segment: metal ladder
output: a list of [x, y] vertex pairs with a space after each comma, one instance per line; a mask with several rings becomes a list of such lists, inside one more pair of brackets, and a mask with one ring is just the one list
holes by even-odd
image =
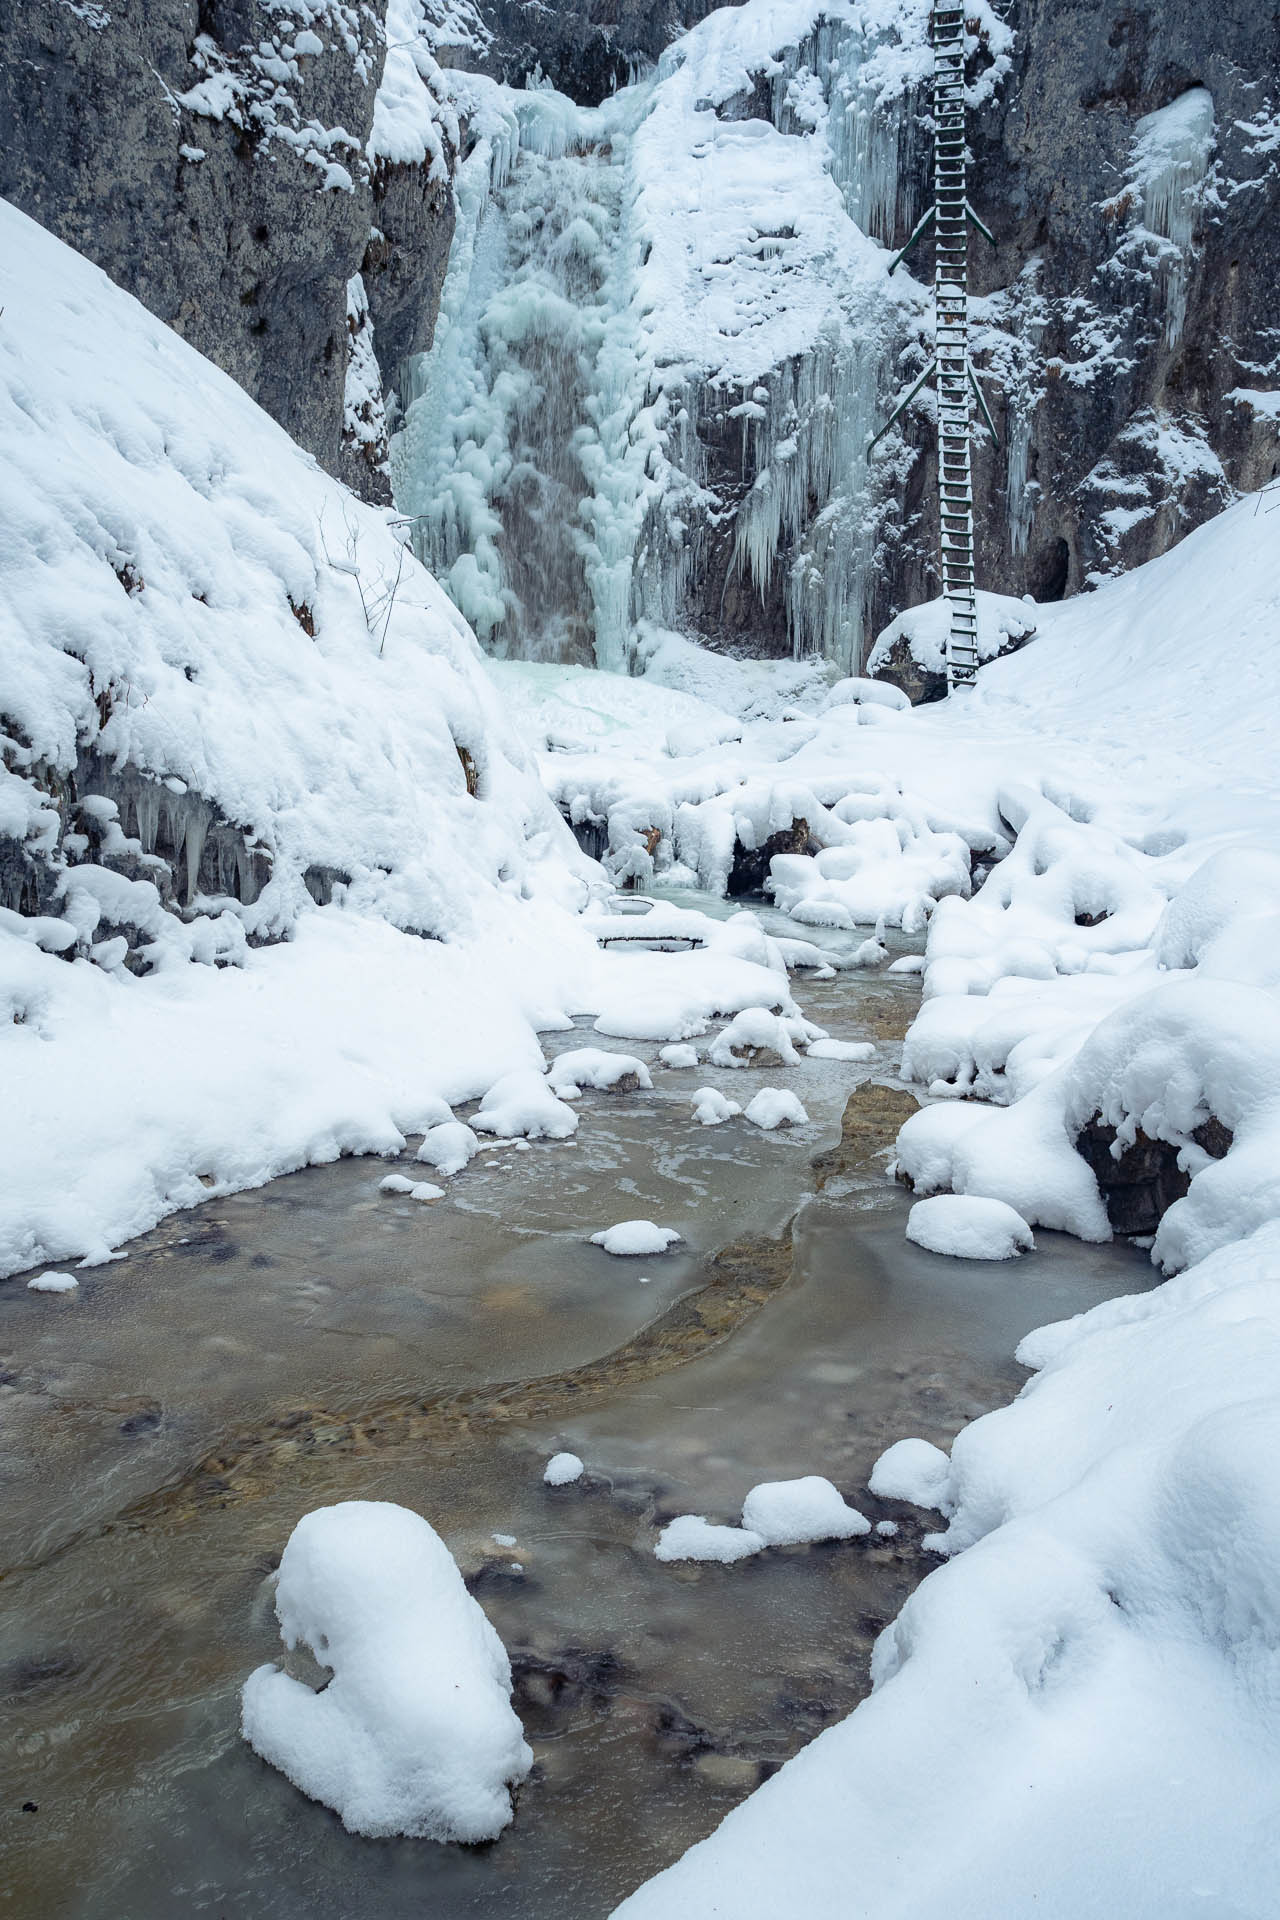
[[922, 388], [932, 379], [936, 389], [938, 421], [938, 482], [942, 585], [951, 610], [945, 654], [948, 688], [974, 685], [979, 664], [971, 452], [974, 399], [994, 441], [998, 436], [969, 358], [968, 229], [970, 222], [994, 244], [992, 236], [968, 204], [965, 79], [965, 8], [954, 0], [934, 0], [931, 19], [934, 54], [932, 98], [934, 125], [934, 201], [888, 269], [892, 273], [931, 224], [935, 230], [935, 357], [869, 445], [868, 453], [893, 427]]

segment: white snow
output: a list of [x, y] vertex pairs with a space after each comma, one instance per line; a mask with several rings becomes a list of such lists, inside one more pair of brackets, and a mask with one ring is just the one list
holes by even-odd
[[511, 1788], [526, 1776], [533, 1760], [510, 1702], [511, 1674], [505, 1650], [477, 1602], [468, 1594], [450, 1552], [424, 1518], [391, 1503], [354, 1501], [312, 1511], [297, 1523], [283, 1554], [276, 1585], [276, 1611], [287, 1650], [304, 1644], [333, 1676], [319, 1693], [270, 1663], [254, 1670], [242, 1690], [242, 1731], [249, 1744], [305, 1794], [336, 1810], [348, 1830], [371, 1838], [395, 1835], [472, 1843], [494, 1838], [512, 1819]]
[[782, 1127], [808, 1124], [808, 1114], [795, 1093], [788, 1089], [767, 1087], [760, 1089], [753, 1097], [744, 1110], [744, 1117], [759, 1128], [769, 1131]]
[[650, 1069], [636, 1056], [593, 1048], [572, 1049], [557, 1056], [549, 1068], [548, 1083], [554, 1092], [563, 1099], [577, 1099], [585, 1087], [608, 1091], [619, 1088], [619, 1084], [631, 1081], [641, 1089], [652, 1089]]
[[952, 1472], [950, 1459], [941, 1449], [920, 1438], [907, 1438], [894, 1443], [877, 1460], [868, 1483], [871, 1492], [879, 1497], [905, 1500], [912, 1504], [945, 1512], [949, 1511]]
[[562, 1139], [570, 1137], [577, 1130], [578, 1116], [551, 1089], [541, 1073], [530, 1068], [504, 1075], [490, 1088], [473, 1120], [474, 1130], [497, 1135], [505, 1139], [516, 1137]]
[[572, 1452], [562, 1451], [552, 1456], [547, 1463], [543, 1475], [544, 1482], [549, 1486], [558, 1487], [576, 1482], [583, 1475], [585, 1468], [582, 1459]]
[[811, 1059], [824, 1059], [850, 1062], [870, 1059], [875, 1054], [875, 1045], [871, 1042], [848, 1042], [826, 1037], [809, 1043], [806, 1056]]
[[763, 1536], [745, 1528], [709, 1523], [703, 1516], [681, 1515], [664, 1526], [654, 1547], [655, 1558], [665, 1562], [692, 1560], [731, 1564], [761, 1551], [766, 1544]]
[[717, 1088], [705, 1087], [696, 1091], [692, 1099], [693, 1118], [704, 1126], [719, 1125], [741, 1114], [743, 1110], [740, 1104], [729, 1099]]
[[656, 1225], [648, 1220], [638, 1219], [622, 1222], [591, 1235], [591, 1243], [602, 1247], [607, 1253], [617, 1256], [640, 1256], [662, 1254], [682, 1237], [675, 1229]]
[[659, 1057], [665, 1066], [671, 1069], [692, 1069], [699, 1065], [699, 1052], [694, 1046], [681, 1043], [673, 1043], [659, 1048]]
[[743, 1528], [760, 1536], [766, 1545], [785, 1545], [858, 1537], [870, 1532], [871, 1523], [856, 1509], [847, 1504], [832, 1483], [822, 1476], [809, 1475], [791, 1480], [761, 1483], [750, 1490], [743, 1504], [742, 1519]]
[[447, 1120], [428, 1127], [417, 1150], [416, 1158], [433, 1167], [443, 1176], [448, 1177], [462, 1170], [479, 1151], [479, 1142], [474, 1131], [464, 1123], [454, 1120]]
[[405, 1197], [420, 1201], [431, 1201], [443, 1197], [445, 1190], [429, 1182], [415, 1182], [402, 1175], [389, 1175], [379, 1183], [381, 1192]]
[[967, 1259], [1002, 1261], [1034, 1248], [1032, 1230], [1013, 1208], [1000, 1201], [955, 1194], [940, 1194], [917, 1202], [911, 1209], [905, 1230], [907, 1239], [931, 1252]]
[[27, 1288], [32, 1291], [54, 1293], [65, 1293], [77, 1290], [79, 1283], [74, 1274], [53, 1270], [48, 1270], [27, 1280]]

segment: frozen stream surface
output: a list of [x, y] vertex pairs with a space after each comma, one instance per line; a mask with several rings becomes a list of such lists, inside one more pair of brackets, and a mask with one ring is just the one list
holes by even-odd
[[[876, 1039], [874, 1061], [735, 1071], [654, 1069], [654, 1092], [584, 1094], [576, 1139], [488, 1150], [430, 1206], [380, 1194], [386, 1162], [348, 1159], [173, 1218], [63, 1298], [28, 1293], [21, 1275], [0, 1287], [2, 1488], [0, 1911], [13, 1916], [157, 1920], [183, 1912], [293, 1920], [474, 1915], [593, 1920], [710, 1829], [757, 1782], [864, 1695], [873, 1638], [933, 1562], [918, 1543], [930, 1520], [865, 1493], [877, 1453], [905, 1433], [947, 1444], [961, 1424], [1014, 1393], [1025, 1376], [1010, 1356], [1025, 1331], [1152, 1282], [1140, 1255], [1040, 1233], [1036, 1254], [999, 1267], [932, 1256], [902, 1238], [909, 1200], [882, 1172], [906, 1096], [892, 1088], [899, 1041], [916, 1003], [914, 978], [850, 973], [796, 985], [804, 1010], [838, 1037]], [[444, 1537], [512, 1653], [518, 1707], [537, 1760], [508, 1833], [481, 1849], [358, 1840], [256, 1757], [238, 1737], [239, 1687], [252, 1666], [279, 1653], [269, 1579], [292, 1526], [308, 1508], [349, 1497], [394, 1500], [425, 1514]], [[660, 1565], [651, 1552], [660, 1525], [684, 1510], [732, 1521], [752, 1483], [822, 1472], [874, 1519], [897, 1518], [897, 1536], [770, 1552], [736, 1567]], [[689, 1097], [704, 1084], [744, 1101], [763, 1084], [794, 1087], [812, 1123], [792, 1132], [693, 1123]], [[677, 1226], [686, 1244], [658, 1260], [610, 1260], [586, 1235], [628, 1216]], [[542, 1462], [562, 1446], [584, 1457], [585, 1480], [557, 1490], [542, 1485]], [[584, 1044], [578, 1033], [545, 1036], [549, 1050]]]

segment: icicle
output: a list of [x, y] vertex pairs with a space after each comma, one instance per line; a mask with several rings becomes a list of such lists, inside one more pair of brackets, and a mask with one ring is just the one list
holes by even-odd
[[1215, 110], [1211, 93], [1198, 86], [1187, 91], [1167, 107], [1145, 117], [1136, 124], [1133, 154], [1142, 201], [1142, 225], [1151, 233], [1169, 242], [1171, 251], [1162, 256], [1158, 269], [1164, 292], [1166, 345], [1179, 341], [1185, 324], [1194, 225], [1215, 144]]

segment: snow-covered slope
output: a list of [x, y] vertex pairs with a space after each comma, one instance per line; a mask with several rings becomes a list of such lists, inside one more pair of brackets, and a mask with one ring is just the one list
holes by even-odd
[[699, 954], [629, 960], [602, 952], [580, 911], [601, 879], [560, 820], [494, 690], [470, 630], [378, 514], [329, 479], [235, 386], [78, 256], [12, 209], [0, 207], [0, 723], [0, 1272], [77, 1255], [98, 1258], [172, 1209], [344, 1151], [386, 1152], [514, 1073], [541, 1074], [537, 1029], [588, 1011], [625, 1033], [637, 1003], [660, 1038], [684, 1038], [712, 1013], [758, 1004], [794, 1011], [778, 954], [750, 930], [719, 929]]
[[[1163, 1205], [1152, 1256], [1177, 1279], [1026, 1338], [1018, 1357], [1036, 1373], [1017, 1401], [961, 1432], [948, 1461], [929, 1448], [927, 1484], [887, 1459], [872, 1488], [941, 1509], [948, 1523], [934, 1539], [949, 1563], [925, 1581], [875, 1649], [872, 1699], [796, 1758], [682, 1861], [623, 1904], [627, 1920], [834, 1915], [880, 1920], [1045, 1915], [1071, 1920], [1275, 1914], [1274, 1836], [1280, 1811], [1280, 1514], [1272, 1469], [1280, 1436], [1280, 967], [1280, 882], [1274, 850], [1280, 788], [1270, 736], [1280, 707], [1280, 609], [1265, 495], [1239, 505], [1143, 570], [1065, 606], [1036, 610], [1041, 639], [984, 671], [979, 692], [851, 735], [866, 758], [910, 785], [913, 767], [996, 815], [1013, 848], [981, 885], [941, 897], [929, 925], [924, 1006], [905, 1045], [904, 1070], [933, 1100], [902, 1129], [899, 1161], [922, 1193], [950, 1189], [1013, 1205], [1033, 1223], [1108, 1238], [1109, 1138], [1135, 1177], [1159, 1165], [1164, 1192], [1122, 1186], [1120, 1205]], [[1089, 1123], [1100, 1129], [1099, 1182], [1074, 1142]], [[873, 879], [885, 906], [900, 887], [890, 850]]]

